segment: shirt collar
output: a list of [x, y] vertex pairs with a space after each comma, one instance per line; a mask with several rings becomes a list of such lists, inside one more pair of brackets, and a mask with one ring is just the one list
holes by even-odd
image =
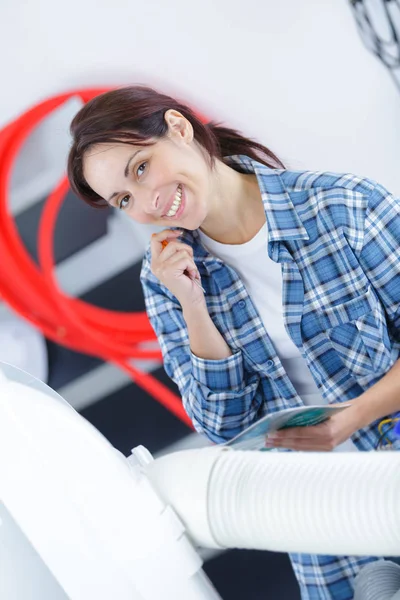
[[242, 172], [255, 174], [257, 178], [264, 206], [268, 227], [268, 239], [271, 241], [278, 241], [300, 239], [309, 239], [308, 234], [301, 220], [298, 215], [280, 174], [282, 171], [278, 169], [272, 169], [244, 155], [237, 155], [224, 158], [224, 162], [233, 168]]
[[[290, 253], [281, 242], [288, 240], [308, 240], [309, 236], [295, 208], [281, 176], [282, 170], [270, 168], [244, 155], [224, 157], [224, 162], [239, 171], [246, 173], [254, 173], [257, 178], [265, 211], [268, 229], [268, 251], [270, 258], [276, 262], [286, 262], [291, 260]], [[198, 231], [184, 231], [181, 240], [191, 244], [196, 240], [196, 253], [195, 258], [198, 268], [202, 271], [203, 264], [208, 272], [219, 268], [219, 262], [206, 249], [201, 243]]]

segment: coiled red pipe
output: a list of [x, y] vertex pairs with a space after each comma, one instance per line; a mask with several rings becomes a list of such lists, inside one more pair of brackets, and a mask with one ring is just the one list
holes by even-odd
[[85, 103], [107, 89], [86, 89], [71, 92], [53, 97], [37, 105], [0, 131], [0, 293], [3, 300], [22, 316], [43, 332], [46, 337], [75, 351], [90, 354], [116, 365], [129, 374], [135, 382], [181, 420], [191, 427], [191, 422], [184, 410], [180, 398], [150, 374], [141, 371], [130, 365], [131, 359], [160, 359], [160, 350], [143, 349], [143, 343], [154, 340], [155, 336], [147, 317], [146, 313], [122, 313], [99, 308], [67, 295], [59, 287], [55, 277], [53, 239], [57, 216], [68, 189], [68, 180], [64, 178], [48, 198], [41, 217], [38, 240], [39, 268], [31, 258], [21, 240], [8, 204], [8, 193], [12, 168], [16, 157], [25, 140], [34, 128], [49, 114], [72, 97], [80, 97]]

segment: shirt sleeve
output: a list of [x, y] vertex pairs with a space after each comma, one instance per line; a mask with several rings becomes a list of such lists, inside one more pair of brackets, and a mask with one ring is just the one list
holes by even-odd
[[164, 367], [168, 375], [178, 386], [185, 410], [191, 419], [197, 432], [203, 433], [214, 442], [219, 443], [229, 440], [255, 421], [258, 417], [261, 403], [261, 394], [257, 394], [260, 378], [258, 373], [245, 371], [241, 352], [236, 352], [227, 358], [219, 360], [208, 360], [197, 357], [191, 352], [187, 328], [179, 302], [157, 279], [150, 271], [149, 250], [145, 256], [141, 273], [141, 282], [143, 289], [147, 314], [158, 339], [163, 357]]
[[365, 217], [363, 244], [359, 259], [361, 265], [384, 307], [389, 320], [397, 339], [400, 339], [400, 200], [391, 194], [380, 184], [376, 184], [369, 196]]

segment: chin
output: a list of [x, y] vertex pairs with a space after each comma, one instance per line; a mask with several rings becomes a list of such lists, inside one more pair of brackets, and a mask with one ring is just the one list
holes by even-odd
[[198, 215], [183, 215], [184, 218], [180, 219], [176, 221], [173, 226], [184, 229], [190, 231], [194, 231], [200, 228], [204, 222], [204, 218], [202, 218]]
[[204, 210], [200, 211], [202, 212], [198, 211], [196, 215], [192, 216], [194, 217], [186, 220], [186, 224], [181, 226], [189, 230], [195, 230], [199, 229], [205, 225], [205, 222], [207, 218], [207, 212]]
[[195, 220], [186, 221], [180, 225], [178, 226], [180, 227], [187, 230], [192, 231], [194, 231], [198, 229], [202, 226], [203, 222], [201, 219], [194, 221]]

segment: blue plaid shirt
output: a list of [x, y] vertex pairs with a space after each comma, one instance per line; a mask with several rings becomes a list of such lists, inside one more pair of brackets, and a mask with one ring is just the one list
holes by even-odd
[[[288, 332], [301, 353], [321, 393], [330, 403], [346, 401], [357, 397], [374, 384], [387, 372], [400, 355], [400, 203], [382, 186], [371, 180], [348, 174], [341, 174], [270, 169], [244, 156], [226, 158], [227, 164], [244, 173], [256, 173], [265, 209], [268, 229], [268, 255], [282, 267], [284, 318]], [[250, 296], [234, 269], [209, 253], [202, 245], [196, 231], [185, 231], [181, 240], [193, 248], [195, 261], [201, 276], [209, 313], [215, 325], [233, 351], [231, 356], [221, 360], [206, 360], [191, 354], [187, 329], [179, 302], [150, 271], [150, 250], [145, 254], [141, 277], [148, 315], [160, 343], [166, 371], [179, 387], [185, 408], [196, 429], [217, 443], [226, 441], [266, 414], [287, 408], [303, 405], [284, 369]], [[291, 558], [304, 600], [351, 600], [353, 596], [352, 580], [362, 566], [375, 558], [315, 556], [292, 553]], [[373, 450], [379, 439], [377, 422], [353, 434], [352, 439], [359, 450]], [[394, 449], [400, 449], [400, 440], [389, 434]]]

